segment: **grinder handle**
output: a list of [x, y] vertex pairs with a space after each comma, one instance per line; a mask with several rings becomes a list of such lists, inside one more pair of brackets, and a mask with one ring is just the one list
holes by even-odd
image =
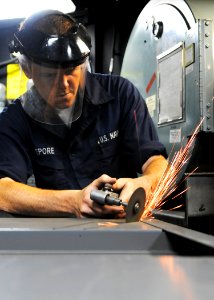
[[121, 206], [120, 205], [126, 206], [127, 204], [128, 203], [123, 203], [122, 200], [117, 197], [112, 196], [117, 194], [109, 192], [108, 191], [98, 190], [92, 190], [90, 194], [90, 198], [97, 203], [101, 205], [106, 205], [104, 204], [111, 205]]
[[90, 198], [97, 203], [101, 205], [105, 205], [106, 204], [105, 201], [107, 195], [109, 195], [101, 190], [92, 190], [90, 194]]

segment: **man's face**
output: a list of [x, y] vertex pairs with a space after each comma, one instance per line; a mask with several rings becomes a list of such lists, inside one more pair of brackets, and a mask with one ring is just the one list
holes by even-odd
[[76, 98], [79, 86], [83, 86], [85, 71], [85, 64], [80, 65], [73, 68], [50, 68], [46, 67], [33, 63], [32, 62], [31, 69], [31, 73], [34, 84], [37, 90], [43, 99], [46, 100], [49, 105], [55, 108], [62, 109], [70, 107], [74, 105]]

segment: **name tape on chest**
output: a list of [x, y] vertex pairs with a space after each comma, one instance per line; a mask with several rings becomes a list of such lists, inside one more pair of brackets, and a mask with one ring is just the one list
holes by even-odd
[[103, 135], [98, 137], [98, 139], [97, 143], [100, 144], [107, 142], [114, 139], [118, 137], [119, 132], [117, 129], [116, 131], [112, 131], [114, 132], [107, 133]]

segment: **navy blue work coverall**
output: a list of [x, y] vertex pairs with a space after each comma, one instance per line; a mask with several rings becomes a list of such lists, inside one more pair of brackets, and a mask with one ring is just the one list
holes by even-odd
[[88, 72], [86, 83], [82, 114], [79, 119], [74, 122], [70, 129], [65, 125], [46, 125], [33, 120], [24, 110], [19, 99], [16, 100], [3, 111], [0, 116], [0, 178], [9, 177], [18, 182], [26, 183], [29, 177], [34, 174], [37, 187], [51, 189], [81, 189], [104, 173], [116, 178], [125, 177], [136, 178], [138, 173], [142, 173], [142, 166], [150, 156], [161, 154], [167, 158], [166, 150], [163, 145], [159, 142], [155, 127], [142, 97], [139, 92], [130, 81], [115, 75], [92, 74]]

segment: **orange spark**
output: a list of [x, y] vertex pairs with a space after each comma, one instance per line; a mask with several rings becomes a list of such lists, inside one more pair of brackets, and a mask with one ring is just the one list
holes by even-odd
[[[165, 171], [159, 181], [153, 193], [147, 198], [144, 209], [143, 213], [140, 220], [142, 221], [144, 218], [152, 215], [152, 209], [160, 209], [162, 205], [166, 202], [165, 199], [174, 192], [177, 188], [177, 179], [181, 172], [184, 166], [190, 158], [190, 151], [193, 143], [201, 125], [204, 119], [203, 118], [192, 134], [185, 147], [181, 147], [174, 155], [171, 161], [168, 165]], [[187, 176], [190, 176], [197, 169], [195, 169]], [[188, 188], [179, 194], [184, 193]], [[172, 198], [173, 199], [179, 195]]]
[[98, 226], [109, 227], [113, 227], [118, 226], [118, 224], [113, 222], [98, 222]]

